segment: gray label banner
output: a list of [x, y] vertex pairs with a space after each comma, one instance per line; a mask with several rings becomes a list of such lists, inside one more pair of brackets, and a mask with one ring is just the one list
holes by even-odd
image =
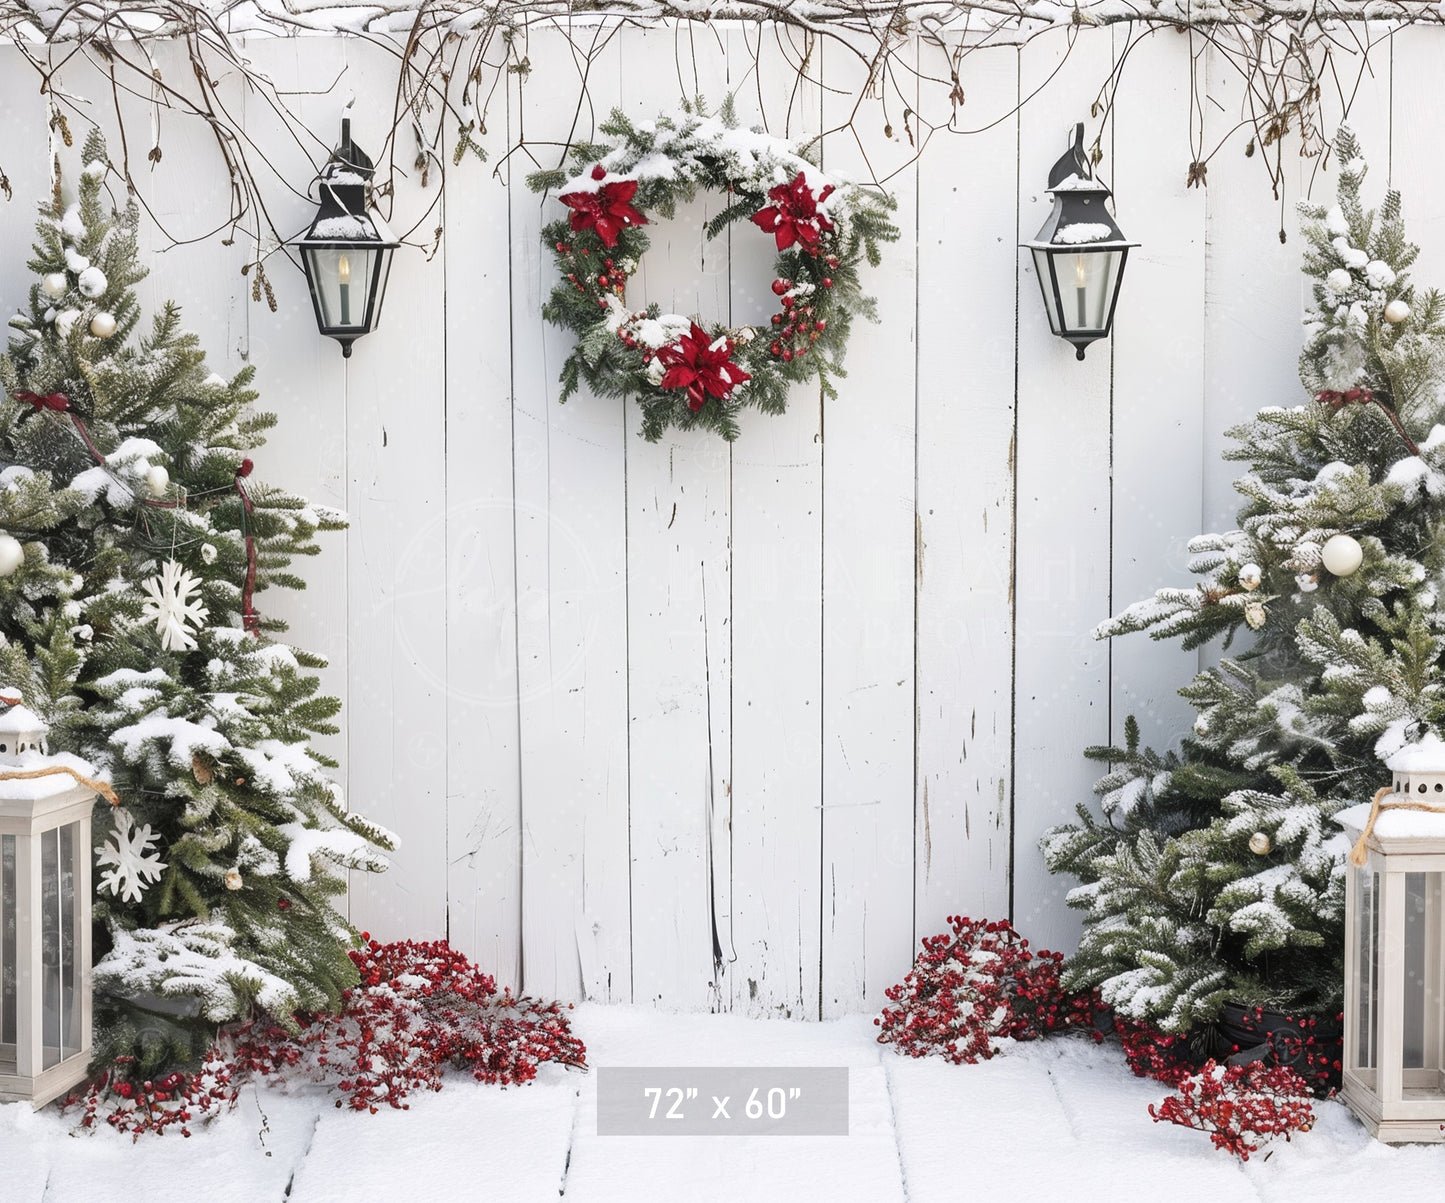
[[847, 1067], [601, 1067], [597, 1071], [598, 1136], [675, 1135], [753, 1135], [808, 1136], [848, 1134], [848, 1071]]

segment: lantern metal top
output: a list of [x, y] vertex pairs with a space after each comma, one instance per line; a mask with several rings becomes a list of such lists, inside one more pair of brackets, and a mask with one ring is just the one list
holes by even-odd
[[320, 177], [320, 205], [308, 231], [298, 242], [304, 244], [341, 247], [356, 244], [379, 244], [395, 249], [400, 244], [382, 218], [370, 209], [368, 193], [375, 169], [372, 159], [352, 141], [349, 116], [342, 119], [341, 145], [333, 152]]
[[1033, 239], [1022, 244], [1026, 247], [1039, 249], [1060, 247], [1093, 250], [1131, 248], [1141, 244], [1127, 240], [1104, 204], [1112, 195], [1111, 190], [1095, 179], [1083, 144], [1084, 124], [1075, 124], [1072, 145], [1051, 167], [1047, 191], [1054, 197], [1054, 208]]

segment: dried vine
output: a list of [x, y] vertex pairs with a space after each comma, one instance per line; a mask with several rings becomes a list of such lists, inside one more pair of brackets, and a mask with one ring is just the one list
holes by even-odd
[[[1232, 0], [1079, 0], [951, 0], [722, 0], [706, 12], [667, 0], [377, 0], [312, 9], [288, 0], [128, 0], [124, 3], [0, 1], [0, 33], [37, 73], [49, 106], [52, 137], [69, 145], [73, 121], [96, 122], [88, 99], [66, 92], [64, 71], [77, 60], [90, 63], [106, 80], [108, 106], [118, 128], [119, 169], [129, 185], [139, 165], [162, 157], [162, 117], [201, 122], [219, 148], [229, 178], [228, 208], [202, 233], [181, 240], [152, 212], [162, 236], [173, 243], [211, 238], [246, 242], [253, 298], [272, 300], [265, 265], [294, 231], [278, 229], [266, 192], [285, 177], [248, 133], [222, 80], [240, 78], [245, 96], [272, 109], [289, 137], [318, 168], [331, 149], [298, 118], [294, 103], [245, 57], [246, 38], [327, 30], [343, 32], [378, 46], [397, 62], [391, 126], [379, 159], [378, 188], [384, 204], [402, 174], [436, 186], [430, 206], [404, 237], [435, 250], [447, 170], [469, 154], [487, 158], [488, 114], [512, 76], [529, 84], [528, 36], [539, 29], [565, 34], [578, 62], [577, 127], [585, 110], [588, 69], [621, 28], [667, 22], [677, 30], [679, 88], [683, 95], [702, 40], [725, 22], [744, 22], [763, 30], [748, 42], [761, 55], [765, 36], [774, 39], [800, 80], [813, 79], [820, 47], [856, 58], [866, 72], [845, 123], [824, 134], [874, 121], [889, 135], [901, 128], [916, 159], [939, 134], [971, 134], [1013, 114], [977, 125], [967, 102], [971, 55], [1051, 34], [1073, 40], [1084, 27], [1122, 25], [1126, 35], [1094, 102], [1094, 117], [1107, 118], [1134, 47], [1149, 32], [1170, 28], [1189, 38], [1193, 121], [1185, 169], [1190, 185], [1205, 186], [1210, 162], [1232, 140], [1260, 162], [1277, 197], [1282, 197], [1286, 134], [1297, 135], [1301, 153], [1318, 158], [1329, 151], [1320, 111], [1327, 94], [1347, 112], [1377, 44], [1401, 26], [1445, 21], [1436, 5], [1370, 0], [1236, 2]], [[1203, 71], [1206, 50], [1243, 80], [1245, 101], [1226, 131], [1206, 142]], [[491, 156], [498, 166], [520, 152], [533, 168], [554, 168], [566, 145], [529, 141], [518, 131], [514, 144]], [[164, 72], [151, 50], [160, 38], [180, 47], [184, 71]], [[144, 137], [124, 107], [138, 103], [151, 114]], [[12, 191], [0, 161], [0, 193]]]

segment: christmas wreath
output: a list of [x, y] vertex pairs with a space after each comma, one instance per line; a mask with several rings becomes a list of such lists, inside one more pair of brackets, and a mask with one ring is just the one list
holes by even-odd
[[[562, 277], [542, 309], [545, 319], [574, 333], [578, 339], [561, 372], [563, 402], [584, 382], [601, 396], [635, 396], [642, 408], [644, 437], [655, 442], [668, 427], [713, 429], [730, 441], [738, 434], [737, 415], [745, 405], [781, 414], [791, 385], [816, 376], [826, 396], [836, 395], [830, 377], [839, 376], [852, 320], [860, 314], [876, 321], [875, 304], [860, 288], [860, 265], [880, 262], [879, 244], [899, 237], [889, 218], [892, 199], [824, 173], [797, 145], [739, 125], [728, 102], [714, 118], [701, 106], [636, 124], [617, 110], [599, 128], [609, 142], [576, 145], [569, 151], [576, 175], [560, 170], [535, 173], [527, 182], [537, 192], [555, 190], [570, 213], [544, 227]], [[626, 287], [651, 243], [644, 228], [652, 215], [671, 217], [679, 201], [692, 200], [701, 188], [726, 193], [731, 202], [705, 228], [709, 238], [743, 218], [774, 240], [778, 252], [772, 289], [780, 306], [768, 326], [730, 326], [701, 317], [663, 313], [656, 304], [637, 312], [626, 305]]]

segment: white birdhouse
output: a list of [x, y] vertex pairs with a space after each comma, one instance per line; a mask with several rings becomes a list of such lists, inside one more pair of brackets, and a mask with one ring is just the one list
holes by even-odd
[[88, 777], [93, 770], [76, 756], [44, 754], [46, 724], [18, 703], [0, 717], [0, 1100], [28, 1100], [39, 1107], [84, 1080], [91, 1054], [91, 813], [96, 794], [71, 774]]
[[1380, 791], [1373, 804], [1352, 807], [1335, 817], [1356, 843], [1346, 877], [1345, 1030], [1342, 1097], [1377, 1138], [1391, 1142], [1445, 1141], [1445, 743], [1432, 733], [1388, 759], [1394, 789]]

